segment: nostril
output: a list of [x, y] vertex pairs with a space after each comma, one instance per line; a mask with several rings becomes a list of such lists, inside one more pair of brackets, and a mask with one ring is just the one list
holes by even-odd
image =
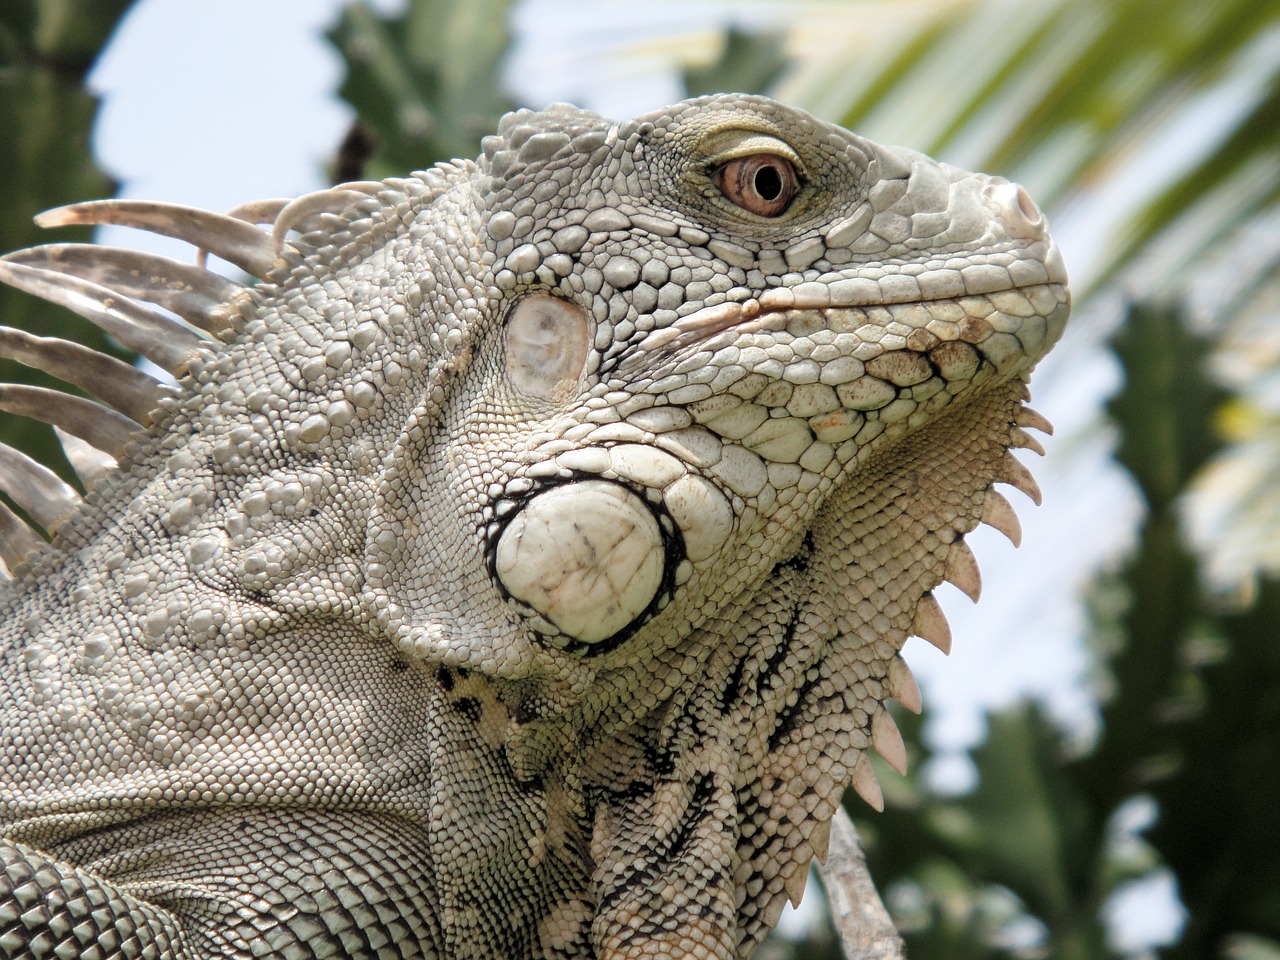
[[1026, 190], [1020, 185], [1015, 185], [1017, 204], [1020, 210], [1029, 223], [1039, 226], [1043, 221], [1043, 215]]
[[1006, 182], [988, 186], [987, 195], [996, 214], [1010, 235], [1027, 239], [1041, 239], [1045, 233], [1045, 218], [1037, 205], [1022, 185]]

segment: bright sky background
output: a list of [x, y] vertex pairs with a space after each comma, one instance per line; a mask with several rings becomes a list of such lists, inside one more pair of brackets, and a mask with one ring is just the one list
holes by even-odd
[[[344, 68], [321, 33], [342, 6], [342, 0], [287, 3], [280, 0], [222, 0], [218, 4], [168, 0], [144, 0], [136, 6], [90, 78], [93, 88], [105, 97], [94, 140], [101, 164], [122, 182], [122, 196], [182, 202], [222, 211], [250, 199], [293, 196], [324, 185], [323, 167], [350, 124], [351, 112], [334, 94]], [[932, 710], [930, 741], [948, 752], [932, 772], [941, 782], [964, 783], [972, 771], [961, 751], [983, 737], [982, 710], [1035, 695], [1072, 728], [1086, 735], [1095, 722], [1082, 645], [1081, 587], [1104, 558], [1115, 556], [1128, 543], [1138, 506], [1127, 482], [1104, 461], [1110, 435], [1099, 420], [1099, 400], [1117, 384], [1115, 366], [1085, 338], [1070, 336], [1036, 375], [1034, 404], [1059, 428], [1044, 462], [1030, 463], [1045, 493], [1046, 506], [1036, 510], [1018, 491], [1006, 491], [1024, 523], [1024, 546], [1016, 552], [1000, 535], [984, 528], [969, 538], [984, 573], [985, 593], [978, 608], [947, 584], [938, 591], [955, 633], [954, 653], [946, 659], [919, 639], [909, 642], [906, 653]], [[506, 75], [515, 98], [533, 107], [564, 99], [612, 116], [630, 116], [679, 99], [677, 60], [713, 43], [730, 15], [745, 27], [777, 24], [793, 5], [661, 0], [569, 4], [561, 0], [527, 0], [517, 9], [515, 46]], [[1089, 258], [1099, 239], [1084, 216], [1056, 231], [1069, 265]], [[192, 252], [182, 244], [118, 228], [104, 229], [106, 242], [161, 251], [185, 260]], [[383, 0], [374, 7], [395, 9], [395, 0]]]

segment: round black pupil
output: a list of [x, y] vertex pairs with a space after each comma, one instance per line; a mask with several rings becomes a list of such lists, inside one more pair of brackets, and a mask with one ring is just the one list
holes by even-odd
[[754, 178], [754, 186], [758, 194], [766, 201], [772, 201], [781, 195], [783, 187], [782, 179], [777, 170], [770, 166], [763, 166], [756, 171]]

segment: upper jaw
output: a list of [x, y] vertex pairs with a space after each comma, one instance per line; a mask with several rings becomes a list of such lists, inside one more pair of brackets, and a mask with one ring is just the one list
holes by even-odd
[[724, 302], [693, 311], [668, 326], [652, 331], [638, 345], [631, 363], [648, 365], [709, 346], [708, 342], [726, 332], [742, 334], [771, 330], [810, 329], [817, 323], [830, 329], [850, 333], [869, 323], [878, 327], [887, 315], [901, 328], [928, 330], [943, 339], [955, 338], [946, 332], [966, 317], [970, 331], [959, 338], [973, 339], [975, 327], [989, 326], [988, 317], [995, 312], [1008, 319], [992, 328], [1008, 334], [1018, 327], [1045, 326], [1027, 346], [1026, 366], [1032, 366], [1060, 336], [1067, 314], [1066, 272], [1058, 248], [1046, 235], [1037, 256], [1016, 257], [1006, 264], [979, 261], [955, 268], [924, 270], [914, 274], [888, 273], [876, 279], [865, 276], [839, 276], [831, 280], [809, 280], [791, 287], [773, 287], [756, 297]]

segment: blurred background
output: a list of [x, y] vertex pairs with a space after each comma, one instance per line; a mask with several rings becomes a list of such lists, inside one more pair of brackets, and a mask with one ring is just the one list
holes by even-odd
[[[0, 7], [0, 251], [47, 241], [30, 223], [35, 212], [68, 202], [117, 195], [183, 202], [221, 210], [258, 197], [295, 195], [339, 180], [397, 175], [442, 159], [473, 156], [503, 110], [563, 100], [623, 118], [693, 94], [731, 90], [768, 93], [877, 140], [1022, 182], [1049, 214], [1073, 279], [1076, 308], [1065, 339], [1035, 375], [1033, 404], [1058, 426], [1045, 460], [1032, 464], [1047, 503], [1021, 510], [1026, 542], [1018, 552], [996, 534], [971, 537], [987, 586], [976, 609], [957, 590], [942, 598], [957, 639], [949, 659], [917, 639], [905, 651], [924, 688], [924, 716], [899, 715], [914, 763], [909, 778], [878, 766], [888, 808], [878, 816], [849, 794], [872, 871], [914, 958], [1133, 957], [1280, 959], [1280, 0], [596, 0], [382, 0], [376, 3], [263, 0], [6, 0]], [[817, 883], [759, 955], [768, 959], [838, 956]], [[5, 289], [0, 291], [0, 322], [121, 352], [85, 322]], [[71, 476], [46, 428], [4, 417], [0, 439]], [[190, 259], [191, 251], [113, 227], [98, 238]], [[0, 380], [42, 381], [32, 372], [0, 360]]]

